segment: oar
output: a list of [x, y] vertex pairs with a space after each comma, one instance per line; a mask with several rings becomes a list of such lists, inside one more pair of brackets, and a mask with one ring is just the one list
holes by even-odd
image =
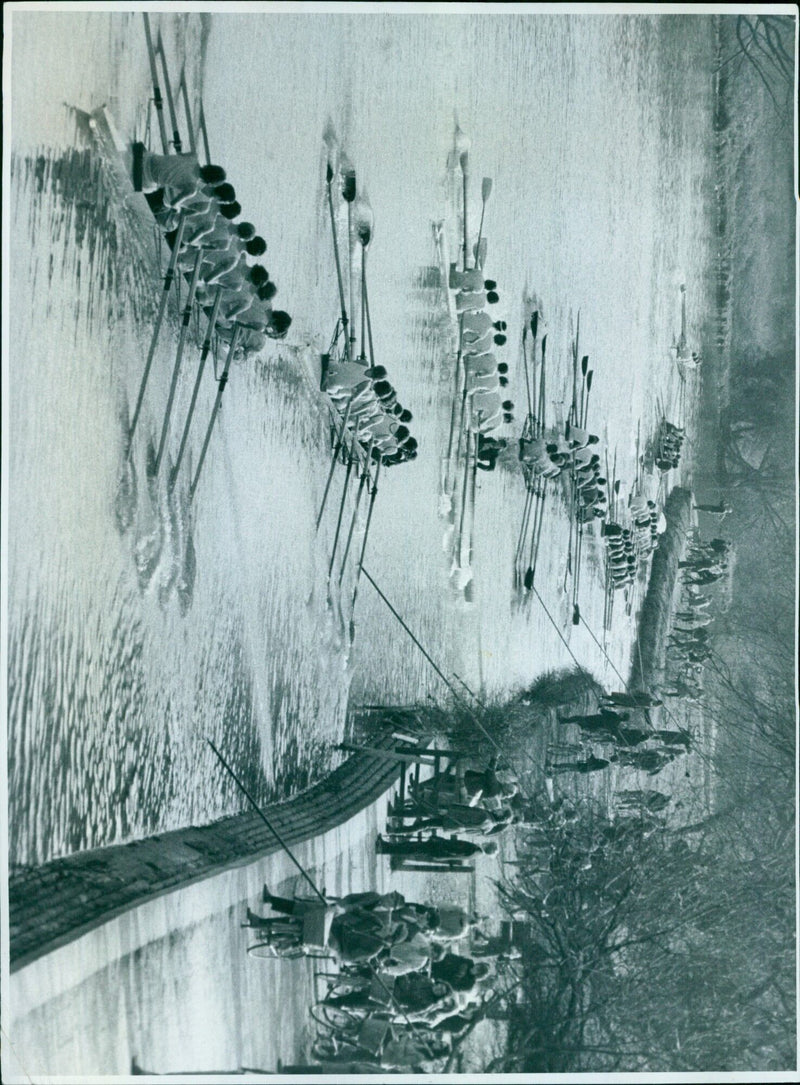
[[530, 511], [532, 507], [534, 498], [534, 489], [526, 489], [525, 504], [523, 510], [523, 515], [514, 560], [514, 583], [516, 587], [521, 580], [521, 561], [524, 550], [530, 516]]
[[366, 276], [364, 273], [363, 282], [363, 295], [364, 307], [366, 315], [366, 319], [367, 333], [369, 345], [370, 365], [375, 366], [375, 359], [371, 320], [368, 292], [368, 288]]
[[474, 251], [476, 263], [477, 264], [480, 248], [486, 205], [491, 193], [493, 184], [492, 179], [488, 177], [484, 177], [482, 181], [482, 188], [481, 192], [482, 200], [482, 206], [478, 238]]
[[354, 462], [357, 458], [358, 440], [358, 426], [357, 426], [352, 440], [350, 452], [348, 459], [337, 522], [328, 572], [328, 581], [330, 582], [336, 555], [344, 510], [347, 496], [348, 488]]
[[[531, 351], [531, 402], [535, 405], [537, 401], [536, 366], [536, 350], [538, 335], [539, 313], [536, 309], [531, 316], [529, 325], [533, 341]], [[534, 414], [534, 436], [541, 436], [541, 432], [542, 428], [541, 421], [536, 419]], [[532, 408], [530, 413], [534, 413]]]
[[580, 309], [577, 315], [575, 338], [572, 345], [573, 367], [573, 391], [571, 409], [571, 416], [576, 422], [578, 417], [578, 392], [577, 375], [579, 352], [580, 320]]
[[540, 510], [539, 521], [537, 527], [537, 532], [533, 566], [534, 573], [538, 565], [538, 555], [540, 548], [544, 518], [545, 504], [548, 491], [546, 480], [543, 480], [540, 494]]
[[447, 455], [447, 468], [445, 478], [445, 491], [449, 496], [450, 490], [450, 479], [453, 451], [453, 446], [456, 428], [456, 419], [458, 414], [459, 396], [465, 376], [462, 372], [462, 354], [461, 349], [459, 345], [456, 361], [454, 377], [455, 383], [453, 398], [451, 408], [451, 415]]
[[167, 155], [169, 146], [163, 108], [163, 101], [160, 90], [155, 53], [152, 40], [149, 16], [145, 11], [143, 15], [148, 55], [149, 59], [154, 95], [154, 101], [159, 127], [163, 153]]
[[198, 249], [195, 259], [195, 263], [184, 310], [179, 340], [162, 428], [159, 446], [155, 464], [155, 475], [158, 475], [166, 443], [170, 419], [179, 377], [186, 340], [188, 334], [194, 300], [199, 278], [203, 254], [202, 250]]
[[370, 500], [356, 575], [351, 602], [351, 617], [349, 625], [349, 633], [351, 644], [354, 638], [355, 632], [354, 614], [360, 578], [362, 571], [374, 506], [378, 491], [378, 482], [383, 459], [379, 457], [375, 474], [371, 489]]
[[576, 421], [579, 426], [582, 425], [584, 396], [585, 392], [585, 384], [587, 376], [588, 364], [589, 360], [588, 355], [584, 355], [581, 360], [580, 368], [581, 370], [581, 381], [580, 406], [576, 415]]
[[351, 545], [358, 513], [363, 492], [370, 477], [369, 471], [374, 443], [374, 436], [370, 441], [367, 451], [366, 457], [360, 477], [353, 513], [345, 547], [343, 553], [338, 584], [341, 586]]
[[534, 560], [537, 532], [538, 524], [541, 514], [542, 492], [538, 487], [535, 495], [533, 525], [531, 536], [531, 543], [529, 557], [529, 563], [523, 578], [523, 586], [526, 591], [530, 591], [534, 581]]
[[353, 398], [352, 396], [347, 405], [333, 453], [329, 472], [319, 512], [316, 520], [315, 531], [318, 531], [327, 500], [328, 495], [337, 460], [341, 452], [347, 430], [347, 426], [352, 406]]
[[[467, 499], [467, 493], [470, 471], [470, 456], [471, 444], [474, 439], [471, 423], [467, 431], [466, 439], [464, 473], [462, 488], [458, 543], [457, 550], [459, 562], [459, 566], [462, 566], [463, 558], [463, 547], [464, 527]], [[469, 414], [471, 419], [472, 412], [470, 408]]]
[[160, 30], [159, 29], [157, 40], [158, 50], [160, 54], [164, 79], [164, 84], [171, 121], [173, 128], [173, 146], [176, 153], [181, 153], [182, 146], [177, 123], [177, 117], [167, 67], [163, 41]]
[[593, 370], [591, 370], [587, 373], [585, 385], [585, 397], [582, 421], [582, 428], [586, 428], [588, 420], [588, 416], [589, 398], [592, 386], [593, 376]]
[[199, 113], [198, 126], [202, 135], [206, 164], [211, 164], [211, 159], [210, 152], [207, 129], [202, 98], [199, 105]]
[[202, 448], [195, 476], [189, 491], [189, 503], [193, 500], [204, 463], [213, 429], [221, 404], [221, 400], [228, 380], [230, 367], [241, 331], [241, 326], [237, 323], [234, 328], [226, 358], [224, 368], [218, 382], [218, 389], [205, 439]]
[[[354, 318], [355, 304], [354, 281], [352, 263], [352, 206], [357, 194], [356, 172], [343, 153], [340, 160], [340, 167], [342, 171], [342, 195], [347, 205], [348, 239], [348, 274], [350, 298], [350, 316]], [[349, 357], [353, 357], [355, 344], [355, 330], [351, 323], [349, 342], [350, 346]]]
[[170, 478], [169, 487], [173, 490], [179, 472], [186, 446], [206, 362], [211, 346], [213, 334], [222, 298], [223, 289], [220, 285], [217, 291], [208, 323], [199, 363], [197, 373], [177, 458]]
[[364, 299], [365, 295], [365, 276], [364, 278], [366, 259], [366, 249], [362, 249], [362, 256], [361, 296], [361, 348], [359, 358], [362, 363], [366, 363], [365, 342], [366, 334], [365, 330], [366, 320], [366, 308]]
[[182, 211], [180, 218], [167, 271], [165, 276], [161, 298], [148, 352], [147, 358], [134, 412], [128, 435], [129, 451], [132, 446], [132, 440], [140, 417], [141, 409], [150, 371], [166, 310], [180, 252], [186, 220]]
[[570, 468], [570, 476], [571, 487], [569, 517], [569, 529], [567, 559], [563, 584], [563, 589], [565, 593], [567, 589], [567, 581], [572, 571], [572, 554], [574, 527], [574, 522], [576, 514], [577, 498], [577, 492], [574, 464]]
[[372, 239], [373, 218], [371, 209], [363, 191], [358, 208], [358, 219], [356, 225], [356, 233], [362, 248], [361, 285], [361, 360], [365, 359], [366, 298], [366, 267], [367, 249]]
[[524, 371], [528, 406], [528, 412], [529, 416], [533, 416], [532, 395], [530, 377], [527, 356], [527, 327], [523, 327], [522, 347]]
[[474, 546], [476, 516], [476, 502], [477, 480], [479, 445], [479, 434], [475, 433], [474, 454], [470, 486], [470, 508], [468, 562], [471, 566]]
[[333, 171], [330, 162], [328, 162], [326, 176], [327, 195], [331, 222], [334, 254], [340, 302], [340, 317], [344, 338], [346, 356], [349, 360], [348, 317], [345, 302], [343, 280], [341, 268], [331, 187], [333, 178]]
[[464, 151], [460, 156], [460, 164], [462, 172], [463, 204], [463, 269], [467, 271], [468, 235], [468, 222], [467, 199], [469, 172], [469, 155], [468, 151]]
[[197, 151], [196, 142], [196, 138], [188, 92], [185, 76], [185, 63], [182, 69], [179, 84], [179, 93], [182, 93], [187, 123], [189, 144], [190, 152], [195, 156]]

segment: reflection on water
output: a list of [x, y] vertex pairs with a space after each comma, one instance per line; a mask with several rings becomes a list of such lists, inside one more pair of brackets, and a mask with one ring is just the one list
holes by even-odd
[[[189, 505], [188, 484], [214, 392], [206, 386], [182, 478], [172, 491], [166, 484], [172, 460], [154, 477], [155, 444], [173, 348], [171, 330], [162, 335], [142, 425], [128, 453], [129, 402], [137, 387], [157, 298], [158, 266], [153, 239], [115, 188], [115, 177], [76, 126], [77, 147], [12, 158], [12, 175], [17, 223], [17, 256], [29, 277], [19, 279], [11, 333], [18, 365], [12, 407], [15, 435], [10, 474], [13, 521], [9, 661], [9, 759], [12, 796], [11, 855], [24, 862], [237, 810], [240, 802], [207, 754], [203, 737], [217, 738], [263, 796], [303, 785], [332, 763], [331, 743], [343, 734], [348, 679], [336, 624], [327, 611], [313, 552], [296, 545], [294, 531], [312, 516], [313, 485], [297, 471], [296, 444], [319, 448], [322, 434], [301, 379], [279, 359], [234, 369], [195, 504]], [[234, 436], [244, 456], [275, 464], [280, 500], [268, 503], [234, 467], [228, 446]], [[278, 427], [271, 424], [264, 407], [285, 402]], [[314, 720], [313, 733], [299, 739], [300, 719]], [[287, 522], [278, 526], [275, 509], [283, 506]]]
[[[330, 593], [326, 575], [336, 516], [313, 529], [327, 470], [328, 423], [312, 387], [313, 354], [326, 346], [338, 310], [324, 195], [322, 132], [329, 116], [367, 184], [376, 218], [369, 285], [376, 349], [413, 416], [420, 458], [383, 475], [365, 565], [442, 667], [492, 695], [527, 687], [540, 672], [573, 662], [541, 606], [530, 596], [519, 606], [513, 588], [513, 560], [525, 498], [521, 473], [506, 466], [478, 480], [474, 534], [475, 602], [469, 607], [452, 601], [437, 506], [453, 386], [446, 301], [438, 279], [434, 222], [455, 233], [447, 168], [454, 104], [473, 139], [473, 220], [477, 222], [481, 176], [495, 179], [484, 232], [500, 287], [519, 428], [525, 395], [518, 336], [534, 290], [548, 319], [551, 411], [564, 416], [571, 376], [569, 348], [578, 308], [595, 375], [591, 417], [628, 487], [636, 476], [636, 429], [651, 433], [662, 407], [677, 405], [678, 381], [668, 350], [677, 326], [677, 284], [686, 280], [699, 314], [706, 302], [705, 178], [712, 116], [708, 68], [712, 22], [620, 18], [396, 19], [376, 14], [368, 26], [346, 15], [280, 23], [223, 16], [212, 18], [205, 102], [214, 153], [228, 166], [246, 212], [266, 235], [280, 300], [296, 317], [289, 340], [255, 362], [235, 363], [194, 502], [186, 500], [216, 388], [210, 375], [203, 387], [179, 485], [172, 494], [151, 472], [177, 343], [174, 309], [158, 344], [140, 422], [130, 449], [126, 438], [157, 306], [161, 270], [153, 231], [88, 138], [82, 113], [59, 143], [53, 130], [28, 109], [24, 144], [11, 158], [12, 246], [9, 507], [9, 734], [12, 858], [27, 861], [232, 812], [240, 803], [203, 741], [211, 736], [262, 796], [304, 784], [335, 762], [348, 700], [404, 703], [442, 694], [440, 683], [366, 582], [359, 585], [355, 643], [348, 645], [352, 580]], [[139, 23], [100, 13], [61, 23], [62, 52], [92, 58], [94, 87], [87, 93], [86, 65], [53, 64], [53, 98], [90, 106], [108, 101], [126, 138], [143, 134], [149, 74]], [[549, 502], [536, 584], [575, 657], [604, 680], [611, 674], [583, 627], [573, 627], [565, 577], [569, 515], [563, 498]], [[603, 625], [602, 549], [596, 536], [586, 533], [580, 608], [595, 634]], [[196, 83], [202, 56], [197, 26], [162, 14], [167, 53], [185, 59]], [[270, 109], [232, 125], [234, 103], [247, 101], [267, 70], [284, 74], [270, 89]], [[608, 642], [616, 667], [626, 670], [635, 616], [617, 607]], [[198, 357], [186, 351], [166, 463], [173, 459]], [[29, 32], [14, 60], [33, 63], [46, 43]], [[289, 117], [293, 138], [281, 138], [276, 119]]]

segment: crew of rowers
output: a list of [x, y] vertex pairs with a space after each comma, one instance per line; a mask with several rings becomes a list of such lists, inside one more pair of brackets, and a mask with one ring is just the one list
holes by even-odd
[[685, 436], [683, 428], [677, 426], [665, 419], [662, 424], [658, 445], [655, 458], [656, 466], [663, 471], [678, 468], [680, 461], [680, 457]]
[[659, 536], [666, 528], [666, 523], [655, 502], [646, 498], [641, 494], [631, 495], [628, 508], [631, 517], [634, 546], [640, 560], [646, 558], [657, 548]]
[[618, 522], [608, 521], [601, 527], [606, 547], [606, 559], [607, 577], [613, 590], [619, 590], [632, 584], [637, 574], [638, 561], [636, 544], [632, 529], [622, 527]]
[[[498, 361], [492, 349], [506, 344], [506, 322], [495, 321], [487, 309], [487, 305], [495, 305], [499, 300], [496, 281], [483, 278], [483, 268], [479, 267], [458, 271], [455, 263], [450, 265], [449, 286], [456, 291], [456, 306], [460, 327], [460, 352], [465, 374], [465, 393], [469, 406], [466, 425], [477, 435], [487, 435], [503, 424], [513, 421], [514, 403], [509, 399], [503, 399], [503, 389], [508, 386], [508, 365]], [[483, 455], [479, 465], [490, 471], [493, 467], [500, 449], [495, 452], [491, 446], [483, 442]]]
[[596, 448], [599, 442], [598, 436], [567, 422], [563, 437], [557, 432], [552, 436], [521, 437], [519, 443], [519, 457], [527, 474], [540, 476], [545, 479], [558, 477], [564, 470], [570, 472], [575, 486], [578, 519], [585, 522], [604, 517], [606, 513], [606, 479], [601, 475], [600, 458]]
[[607, 579], [614, 591], [632, 584], [641, 565], [658, 545], [658, 539], [666, 524], [655, 502], [640, 495], [634, 495], [629, 502], [629, 510], [633, 524], [627, 528], [614, 521], [606, 521], [602, 527], [602, 534], [606, 545]]
[[162, 155], [151, 153], [140, 142], [133, 145], [133, 188], [144, 193], [168, 244], [174, 248], [180, 229], [179, 269], [189, 278], [196, 278], [196, 300], [210, 317], [215, 311], [215, 330], [222, 339], [230, 341], [235, 326], [239, 326], [238, 347], [246, 354], [262, 351], [268, 339], [284, 339], [291, 322], [289, 314], [271, 307], [277, 288], [263, 264], [250, 264], [248, 259], [262, 256], [267, 248], [265, 240], [257, 234], [252, 223], [234, 221], [242, 214], [233, 186], [227, 182], [224, 169], [217, 165], [201, 165], [193, 153]]
[[396, 391], [387, 378], [387, 372], [384, 366], [368, 366], [365, 358], [350, 360], [345, 354], [335, 361], [328, 355], [322, 355], [321, 388], [327, 395], [354, 440], [377, 461], [388, 466], [415, 459], [417, 455], [417, 442], [406, 425], [412, 420], [412, 413], [398, 401]]

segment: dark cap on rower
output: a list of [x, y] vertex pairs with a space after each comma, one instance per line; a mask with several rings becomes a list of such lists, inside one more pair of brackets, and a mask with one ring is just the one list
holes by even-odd
[[243, 241], [248, 241], [256, 236], [256, 229], [253, 223], [247, 222], [240, 222], [235, 228], [237, 236]]
[[487, 302], [490, 304], [496, 304], [499, 300], [499, 296], [496, 291], [490, 290], [486, 296]]
[[225, 181], [226, 175], [225, 171], [221, 166], [209, 164], [200, 167], [200, 177], [203, 182], [207, 184], [218, 184]]
[[245, 248], [248, 254], [252, 256], [261, 256], [266, 252], [267, 246], [263, 237], [255, 236], [246, 242]]
[[228, 220], [232, 220], [238, 217], [241, 212], [241, 206], [238, 202], [234, 201], [233, 202], [221, 204], [218, 213]]
[[269, 274], [267, 270], [263, 265], [255, 264], [249, 269], [249, 278], [251, 283], [256, 287], [260, 287], [266, 284], [269, 280]]
[[291, 316], [284, 311], [279, 310], [272, 312], [268, 330], [268, 334], [273, 338], [283, 338], [292, 322]]
[[213, 190], [213, 194], [219, 203], [224, 204], [232, 203], [236, 198], [235, 189], [230, 183], [226, 182], [216, 186]]

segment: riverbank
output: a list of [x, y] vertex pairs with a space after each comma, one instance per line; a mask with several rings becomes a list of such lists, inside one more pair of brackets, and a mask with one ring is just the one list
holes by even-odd
[[667, 529], [660, 537], [658, 547], [653, 557], [647, 592], [639, 616], [629, 684], [631, 689], [653, 690], [659, 688], [663, 680], [665, 666], [667, 641], [678, 583], [679, 563], [685, 550], [688, 532], [692, 525], [693, 493], [687, 489], [676, 487], [669, 494], [664, 507]]

